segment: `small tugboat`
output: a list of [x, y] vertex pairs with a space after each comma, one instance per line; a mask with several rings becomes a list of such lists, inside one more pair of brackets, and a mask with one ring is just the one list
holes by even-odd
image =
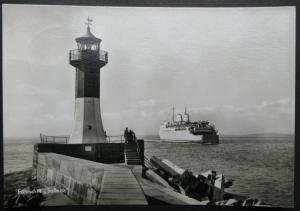
[[192, 141], [199, 142], [203, 144], [218, 144], [219, 140], [218, 131], [216, 130], [214, 125], [210, 125], [208, 121], [199, 121], [191, 122], [189, 116], [185, 108], [184, 114], [177, 114], [175, 121], [174, 116], [174, 111], [175, 109], [173, 105], [172, 111], [173, 109], [173, 115], [172, 122], [165, 122], [161, 125], [159, 129], [159, 133], [160, 139], [165, 140], [179, 142], [188, 142]]

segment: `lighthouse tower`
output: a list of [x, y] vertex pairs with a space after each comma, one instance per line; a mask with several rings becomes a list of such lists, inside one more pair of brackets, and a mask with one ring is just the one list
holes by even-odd
[[76, 68], [75, 103], [75, 120], [72, 132], [69, 141], [70, 144], [81, 143], [102, 143], [106, 142], [106, 136], [102, 122], [100, 108], [100, 69], [107, 64], [108, 57], [107, 56], [107, 52], [100, 50], [100, 46], [101, 40], [93, 35], [90, 30], [90, 27], [92, 20], [88, 18], [86, 33], [82, 36], [75, 39], [77, 43], [77, 49], [69, 51], [69, 61], [72, 66]]

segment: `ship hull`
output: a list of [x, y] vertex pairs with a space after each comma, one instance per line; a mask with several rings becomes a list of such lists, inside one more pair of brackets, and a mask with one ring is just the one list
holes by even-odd
[[202, 142], [203, 138], [203, 135], [195, 135], [189, 132], [188, 128], [186, 128], [182, 130], [175, 130], [175, 128], [169, 127], [169, 128], [162, 126], [161, 126], [159, 130], [159, 133], [160, 139], [168, 141], [185, 142], [191, 142], [189, 141], [196, 142]]

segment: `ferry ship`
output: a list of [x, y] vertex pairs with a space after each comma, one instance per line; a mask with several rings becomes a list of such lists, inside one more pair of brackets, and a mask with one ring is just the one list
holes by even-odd
[[173, 105], [172, 111], [173, 109], [173, 116], [171, 122], [163, 122], [159, 129], [159, 136], [161, 140], [164, 140], [180, 142], [198, 142], [204, 144], [218, 144], [219, 140], [218, 131], [216, 130], [214, 125], [210, 125], [208, 121], [193, 121], [195, 122], [190, 121], [190, 117], [185, 108], [184, 114], [177, 114], [174, 120], [174, 111], [175, 109]]

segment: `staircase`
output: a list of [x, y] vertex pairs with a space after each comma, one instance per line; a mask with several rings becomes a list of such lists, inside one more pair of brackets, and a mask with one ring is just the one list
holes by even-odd
[[142, 162], [137, 149], [137, 145], [134, 143], [128, 144], [130, 143], [126, 143], [125, 146], [125, 154], [127, 165], [142, 165]]

